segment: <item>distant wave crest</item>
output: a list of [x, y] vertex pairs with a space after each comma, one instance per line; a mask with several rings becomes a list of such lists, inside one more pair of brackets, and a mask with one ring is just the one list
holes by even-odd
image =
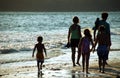
[[27, 48], [22, 48], [18, 50], [16, 49], [4, 49], [0, 50], [0, 54], [5, 54], [14, 53], [22, 51], [31, 51], [33, 49]]

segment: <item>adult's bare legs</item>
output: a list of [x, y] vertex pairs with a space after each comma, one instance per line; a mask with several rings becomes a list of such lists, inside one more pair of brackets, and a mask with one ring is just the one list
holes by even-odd
[[75, 64], [75, 51], [76, 53], [75, 47], [71, 47], [72, 52], [72, 56], [71, 54], [72, 58], [73, 66], [77, 66]]

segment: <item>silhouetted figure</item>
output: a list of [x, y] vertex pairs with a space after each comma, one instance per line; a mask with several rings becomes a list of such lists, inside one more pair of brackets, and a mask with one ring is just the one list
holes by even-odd
[[[104, 26], [100, 26], [99, 28], [99, 32], [95, 40], [95, 47], [98, 42], [97, 54], [98, 54], [99, 63], [98, 61], [99, 67], [100, 72], [104, 73], [105, 65], [107, 59], [107, 55], [111, 44], [111, 42], [109, 38], [109, 35], [106, 33], [105, 28]], [[102, 71], [101, 69], [102, 67]]]
[[93, 27], [94, 33], [94, 41], [95, 39], [96, 30], [98, 29], [99, 25], [99, 23], [100, 19], [98, 17], [95, 22], [95, 26]]
[[[79, 24], [78, 26], [79, 20], [79, 19], [76, 15], [73, 19], [73, 23], [70, 27], [68, 33], [68, 42], [71, 46], [72, 54], [72, 58], [73, 66], [77, 66], [75, 64], [75, 59], [76, 47], [78, 49], [78, 47], [79, 41], [82, 36], [81, 35], [81, 28]], [[76, 64], [80, 65], [79, 61], [81, 54], [82, 53], [78, 50], [77, 63]]]
[[[102, 20], [99, 21], [98, 28], [101, 26], [104, 26], [105, 28], [105, 32], [109, 37], [110, 43], [111, 41], [111, 36], [110, 31], [110, 27], [109, 23], [106, 22], [106, 21], [108, 17], [108, 13], [102, 13], [101, 16]], [[107, 56], [107, 60], [108, 60], [109, 51], [108, 49]], [[98, 30], [99, 29], [95, 29], [94, 31]], [[111, 46], [111, 42], [110, 45], [106, 45], [109, 46]], [[96, 36], [96, 31], [95, 34]], [[107, 62], [105, 63], [108, 64]], [[99, 34], [99, 31], [98, 32]]]
[[[84, 35], [85, 35], [81, 40], [79, 44], [79, 49], [81, 50], [82, 56], [82, 61], [83, 71], [84, 73], [85, 65], [86, 63], [86, 73], [90, 73], [88, 71], [89, 65], [89, 61], [90, 53], [94, 47], [93, 40], [92, 39], [92, 35], [90, 33], [89, 29], [85, 29], [84, 31]], [[92, 48], [90, 50], [90, 44], [92, 44]]]
[[[38, 73], [41, 69], [42, 71], [42, 65], [44, 62], [44, 56], [43, 52], [45, 52], [46, 57], [47, 55], [46, 50], [44, 44], [42, 44], [43, 39], [40, 35], [37, 39], [38, 43], [34, 46], [32, 57], [34, 57], [34, 53], [37, 48], [36, 59], [37, 61]], [[39, 64], [40, 63], [42, 64]]]

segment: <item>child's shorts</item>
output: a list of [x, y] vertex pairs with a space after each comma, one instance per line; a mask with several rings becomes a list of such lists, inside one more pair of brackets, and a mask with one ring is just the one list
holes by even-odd
[[98, 45], [97, 52], [98, 56], [100, 60], [107, 60], [107, 58], [108, 50], [106, 45], [100, 45], [99, 47]]

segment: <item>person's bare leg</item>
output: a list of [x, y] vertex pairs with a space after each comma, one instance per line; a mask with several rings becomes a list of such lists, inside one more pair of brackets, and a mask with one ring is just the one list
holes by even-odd
[[77, 66], [75, 64], [75, 47], [70, 48], [72, 49], [72, 58], [73, 66]]
[[86, 55], [82, 54], [82, 60], [83, 72], [84, 72], [85, 60], [85, 56]]
[[40, 69], [41, 70], [42, 70], [42, 66], [43, 62], [41, 62]]
[[88, 70], [89, 66], [89, 56], [91, 55], [87, 54], [86, 57], [86, 73], [89, 74]]
[[78, 50], [77, 62], [76, 65], [77, 63], [80, 67], [81, 66], [79, 62], [81, 56], [81, 52], [82, 51]]
[[39, 62], [37, 61], [38, 73], [40, 68], [39, 66]]
[[106, 73], [104, 71], [106, 60], [103, 60], [103, 69], [102, 73]]
[[99, 58], [99, 72], [101, 72], [101, 68], [102, 62]]

